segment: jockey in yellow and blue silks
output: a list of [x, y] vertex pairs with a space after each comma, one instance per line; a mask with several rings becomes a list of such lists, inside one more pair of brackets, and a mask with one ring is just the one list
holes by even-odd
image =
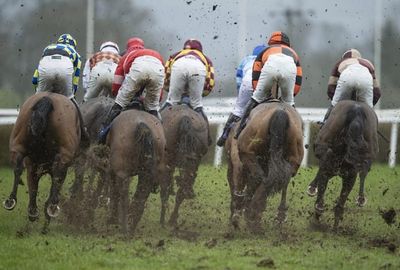
[[81, 58], [76, 50], [77, 42], [70, 34], [62, 34], [58, 39], [56, 44], [49, 44], [43, 51], [42, 56], [38, 66], [34, 73], [32, 81], [35, 88], [36, 92], [51, 92], [61, 94], [69, 98], [77, 109], [81, 125], [81, 138], [82, 146], [88, 146], [89, 142], [89, 138], [86, 130], [83, 125], [83, 121], [81, 113], [74, 97], [78, 87], [81, 65]]
[[[35, 70], [32, 81], [37, 92], [47, 91], [60, 93], [70, 98], [73, 98], [78, 88], [79, 79], [81, 67], [81, 58], [79, 54], [76, 50], [77, 42], [70, 34], [64, 34], [59, 37], [56, 44], [51, 44], [44, 49], [42, 54], [42, 58], [39, 63], [38, 68]], [[52, 89], [55, 84], [60, 89]]]

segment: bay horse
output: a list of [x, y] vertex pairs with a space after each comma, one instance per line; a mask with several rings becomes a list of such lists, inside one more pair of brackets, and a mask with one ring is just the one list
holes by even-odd
[[[68, 212], [70, 221], [79, 216], [78, 208], [82, 205], [82, 200], [87, 199], [88, 212], [84, 215], [92, 216], [102, 194], [108, 195], [109, 185], [107, 185], [108, 167], [108, 158], [106, 149], [93, 147], [97, 142], [98, 138], [98, 133], [109, 111], [114, 103], [114, 99], [104, 96], [100, 96], [91, 99], [80, 105], [83, 120], [88, 132], [91, 146], [92, 146], [85, 151], [81, 151], [74, 164], [75, 179], [70, 189], [69, 211]], [[84, 177], [86, 172], [90, 172], [88, 185], [84, 188]], [[98, 172], [99, 178], [96, 187], [94, 187], [95, 179]]]
[[[175, 178], [178, 189], [176, 193], [175, 204], [174, 209], [168, 221], [170, 225], [177, 226], [178, 213], [180, 206], [185, 199], [190, 199], [194, 198], [193, 186], [196, 178], [198, 169], [202, 158], [208, 151], [208, 125], [202, 116], [185, 104], [171, 106], [164, 109], [161, 113], [163, 121], [163, 125], [167, 143], [166, 147], [167, 161], [167, 165], [166, 176], [169, 187], [171, 191], [174, 184], [173, 178], [176, 168], [180, 172]], [[162, 201], [167, 202], [170, 191], [166, 191], [161, 191], [161, 197]], [[161, 215], [161, 224], [165, 223], [165, 208]]]
[[286, 200], [287, 188], [291, 177], [295, 176], [301, 163], [304, 154], [303, 143], [303, 125], [302, 120], [298, 112], [291, 106], [283, 102], [276, 100], [272, 100], [266, 103], [262, 103], [252, 110], [246, 126], [238, 137], [237, 144], [239, 157], [242, 164], [240, 190], [231, 190], [231, 193], [242, 192], [245, 194], [244, 203], [244, 215], [249, 229], [256, 232], [262, 230], [261, 225], [261, 219], [263, 211], [265, 210], [267, 197], [281, 191], [281, 200], [278, 208], [277, 221], [280, 223], [285, 222], [287, 209]]
[[[137, 225], [143, 215], [145, 203], [150, 194], [154, 189], [159, 184], [162, 192], [168, 188], [165, 181], [165, 154], [166, 142], [163, 127], [159, 119], [145, 111], [132, 109], [123, 111], [113, 122], [109, 133], [106, 142], [110, 149], [110, 164], [111, 194], [111, 202], [110, 206], [111, 212], [111, 221], [118, 221], [118, 210], [120, 205], [121, 213], [121, 226], [123, 233], [128, 233], [128, 210], [130, 218], [130, 232], [134, 232]], [[129, 202], [128, 194], [131, 177], [138, 175], [138, 183], [131, 204]], [[165, 204], [161, 207], [165, 209]]]
[[29, 194], [28, 217], [30, 221], [34, 221], [38, 219], [39, 213], [37, 208], [36, 199], [38, 191], [38, 183], [42, 175], [49, 173], [51, 177], [51, 183], [50, 194], [45, 203], [44, 212], [46, 220], [43, 232], [47, 232], [51, 217], [58, 217], [60, 210], [59, 205], [59, 196], [61, 188], [65, 179], [68, 167], [72, 164], [74, 157], [78, 154], [81, 134], [79, 119], [76, 109], [71, 101], [66, 97], [60, 94], [45, 92], [41, 92], [30, 97], [22, 106], [10, 137], [10, 157], [14, 170], [14, 182], [12, 191], [8, 199], [4, 201], [3, 205], [6, 210], [13, 210], [17, 202], [17, 194], [18, 184], [21, 183], [21, 176], [25, 164], [27, 171], [27, 178]]
[[[345, 203], [353, 187], [358, 173], [364, 180], [378, 151], [377, 127], [378, 123], [377, 117], [373, 109], [364, 103], [351, 100], [345, 100], [339, 102], [333, 109], [328, 119], [319, 132], [314, 147], [315, 154], [319, 161], [319, 170], [313, 182], [317, 183], [318, 189], [317, 199], [315, 205], [315, 216], [318, 221], [324, 211], [324, 195], [329, 179], [337, 175], [342, 178], [342, 187], [341, 192], [334, 209], [335, 216], [334, 223], [334, 229], [337, 229], [339, 223], [343, 218]], [[364, 184], [362, 179], [361, 186]]]

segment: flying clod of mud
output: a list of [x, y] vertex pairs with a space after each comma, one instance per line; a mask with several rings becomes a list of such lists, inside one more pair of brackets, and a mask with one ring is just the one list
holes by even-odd
[[269, 258], [264, 258], [266, 259], [263, 259], [257, 263], [258, 268], [259, 267], [274, 268], [275, 268], [275, 265], [273, 259]]
[[394, 208], [390, 208], [389, 210], [379, 210], [380, 214], [385, 221], [388, 225], [391, 225], [395, 223], [396, 214], [396, 210], [395, 212]]

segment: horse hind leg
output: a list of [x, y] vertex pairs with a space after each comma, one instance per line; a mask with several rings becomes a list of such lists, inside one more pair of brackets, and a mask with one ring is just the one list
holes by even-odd
[[277, 222], [280, 224], [286, 222], [287, 218], [287, 212], [288, 208], [286, 204], [286, 199], [288, 183], [282, 188], [281, 195], [281, 199], [280, 204], [278, 208], [278, 212], [276, 218]]
[[327, 186], [329, 180], [332, 176], [331, 175], [327, 175], [327, 172], [323, 171], [324, 170], [320, 168], [314, 181], [316, 181], [318, 185], [318, 189], [317, 198], [315, 204], [315, 211], [314, 216], [317, 221], [319, 221], [324, 211], [324, 197]]
[[145, 173], [140, 173], [138, 179], [137, 189], [134, 195], [132, 203], [130, 207], [130, 210], [132, 222], [130, 229], [131, 233], [134, 233], [139, 222], [144, 212], [145, 204], [151, 192], [153, 185], [152, 174], [148, 175]]
[[168, 206], [168, 201], [170, 193], [171, 185], [173, 185], [172, 181], [173, 177], [174, 168], [170, 167], [169, 167], [164, 176], [161, 172], [160, 176], [163, 180], [160, 183], [160, 194], [161, 204], [160, 223], [163, 228], [165, 225], [165, 219], [166, 213]]
[[337, 201], [337, 203], [334, 209], [335, 216], [334, 225], [334, 230], [337, 230], [340, 221], [343, 220], [344, 208], [344, 206], [349, 195], [354, 185], [356, 178], [357, 174], [353, 173], [355, 174], [350, 174], [343, 177], [342, 183], [342, 187], [340, 195]]
[[60, 212], [59, 199], [60, 191], [66, 177], [67, 171], [67, 167], [66, 163], [62, 159], [61, 154], [57, 154], [55, 158], [55, 162], [54, 162], [51, 174], [51, 184], [50, 193], [45, 205], [44, 211], [46, 219], [45, 224], [42, 231], [43, 233], [47, 233], [49, 224], [50, 224], [50, 219], [58, 216]]
[[28, 181], [29, 196], [28, 215], [29, 220], [33, 222], [34, 221], [38, 220], [39, 216], [39, 213], [36, 200], [38, 191], [38, 185], [39, 179], [41, 175], [39, 174], [38, 169], [36, 165], [29, 164], [27, 167]]
[[356, 205], [360, 207], [364, 207], [366, 205], [367, 201], [367, 200], [364, 193], [364, 186], [366, 177], [370, 169], [371, 163], [372, 162], [368, 162], [367, 166], [365, 166], [359, 174], [360, 180], [359, 193], [357, 198], [356, 199]]
[[7, 199], [3, 202], [3, 206], [5, 209], [10, 211], [14, 209], [16, 205], [17, 201], [17, 197], [18, 185], [23, 183], [21, 179], [21, 177], [23, 170], [23, 162], [24, 156], [20, 153], [14, 153], [14, 155], [12, 158], [14, 165], [14, 181], [12, 191], [8, 199]]

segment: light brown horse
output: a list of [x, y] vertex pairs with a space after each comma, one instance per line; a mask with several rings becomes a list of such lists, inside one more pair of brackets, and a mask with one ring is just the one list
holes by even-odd
[[349, 195], [354, 185], [358, 173], [361, 178], [360, 191], [364, 184], [363, 182], [374, 159], [378, 151], [377, 129], [378, 123], [377, 117], [373, 109], [364, 103], [350, 100], [341, 101], [335, 106], [326, 122], [319, 132], [315, 144], [315, 154], [319, 161], [319, 170], [315, 178], [310, 185], [317, 184], [318, 188], [317, 199], [315, 205], [315, 216], [318, 221], [324, 211], [324, 195], [328, 181], [334, 176], [339, 175], [342, 179], [342, 189], [334, 210], [335, 214], [334, 229], [337, 229], [339, 223], [343, 218], [344, 206]]
[[[151, 191], [159, 184], [162, 191], [167, 190], [167, 186], [165, 180], [165, 150], [166, 144], [164, 132], [161, 122], [154, 116], [144, 111], [136, 110], [128, 110], [123, 112], [113, 121], [112, 126], [107, 138], [107, 144], [110, 148], [111, 190], [111, 219], [118, 220], [118, 207], [120, 204], [122, 232], [128, 233], [128, 210], [131, 222], [130, 227], [130, 232], [133, 233], [144, 212], [145, 203]], [[131, 177], [138, 174], [138, 182], [132, 203], [130, 205], [128, 195]], [[161, 207], [165, 209], [165, 204]]]
[[[167, 144], [166, 148], [167, 152], [167, 166], [166, 177], [171, 189], [173, 185], [173, 174], [177, 168], [180, 174], [175, 178], [178, 189], [176, 195], [175, 206], [168, 223], [173, 226], [177, 225], [178, 214], [179, 208], [184, 199], [190, 199], [194, 198], [193, 186], [197, 175], [197, 171], [203, 156], [207, 153], [208, 147], [208, 127], [206, 122], [202, 116], [185, 104], [168, 107], [161, 112]], [[165, 193], [161, 191], [162, 200], [166, 202], [168, 201], [169, 192]], [[164, 224], [165, 216], [165, 210], [161, 216], [161, 223]]]
[[[242, 168], [237, 168], [238, 163], [232, 163], [232, 172], [241, 173], [241, 179], [237, 179], [234, 185], [230, 184], [231, 188], [231, 194], [245, 194], [244, 203], [238, 203], [238, 206], [245, 207], [245, 218], [250, 229], [257, 231], [262, 229], [260, 223], [262, 214], [265, 209], [267, 197], [272, 195], [277, 192], [281, 192], [281, 200], [278, 210], [277, 221], [282, 222], [286, 221], [286, 211], [287, 213], [286, 199], [287, 187], [290, 180], [297, 172], [302, 160], [304, 152], [303, 145], [302, 119], [296, 110], [291, 106], [281, 102], [269, 102], [258, 105], [251, 113], [249, 119], [245, 128], [240, 135], [237, 141], [238, 153], [242, 164]], [[231, 159], [235, 153], [231, 150]], [[235, 212], [240, 208], [236, 207]], [[233, 195], [231, 199], [236, 199]]]
[[27, 178], [29, 193], [29, 199], [28, 214], [29, 220], [34, 221], [38, 219], [39, 215], [37, 207], [36, 200], [38, 189], [38, 184], [40, 177], [48, 172], [51, 176], [51, 185], [50, 194], [46, 202], [44, 211], [46, 219], [44, 231], [47, 231], [50, 222], [50, 218], [58, 216], [59, 212], [59, 194], [67, 173], [67, 169], [71, 165], [74, 158], [78, 154], [80, 139], [80, 130], [78, 114], [72, 102], [66, 97], [62, 95], [54, 93], [43, 92], [31, 96], [22, 106], [10, 138], [10, 155], [14, 170], [14, 183], [12, 191], [9, 197], [4, 203], [4, 207], [8, 210], [14, 209], [17, 201], [17, 192], [18, 184], [21, 183], [21, 177], [24, 167], [24, 162], [27, 169]]

